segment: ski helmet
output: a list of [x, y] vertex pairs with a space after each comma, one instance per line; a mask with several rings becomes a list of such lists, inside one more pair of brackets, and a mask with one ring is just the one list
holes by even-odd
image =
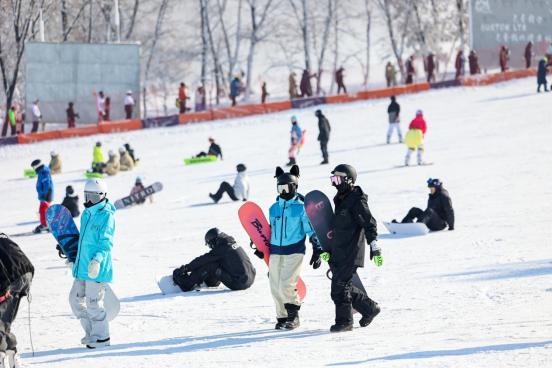
[[115, 156], [115, 152], [113, 150], [109, 150], [108, 152], [108, 156], [111, 157]]
[[339, 193], [344, 193], [349, 191], [353, 188], [357, 178], [357, 173], [355, 168], [350, 165], [346, 164], [338, 164], [334, 169], [330, 178], [333, 186], [336, 187]]
[[245, 172], [247, 168], [246, 167], [244, 164], [241, 163], [236, 166], [237, 173], [238, 172]]
[[137, 177], [136, 177], [135, 181], [135, 185], [142, 184], [142, 180], [140, 176], [139, 176]]
[[57, 156], [57, 155], [56, 151], [52, 150], [50, 153], [51, 157], [53, 157]]
[[73, 196], [74, 194], [74, 190], [72, 186], [70, 185], [69, 184], [66, 188], [66, 194], [69, 196]]
[[97, 147], [101, 147], [102, 145], [100, 141], [97, 141], [96, 144]]
[[98, 178], [88, 179], [85, 185], [84, 192], [84, 204], [87, 208], [92, 206], [102, 201], [106, 198], [107, 192], [107, 185], [103, 180]]
[[211, 250], [216, 243], [216, 241], [220, 234], [221, 233], [219, 229], [215, 227], [208, 230], [205, 235], [205, 243]]
[[416, 112], [416, 116], [421, 116], [423, 115], [423, 111], [420, 109], [419, 108]]
[[120, 147], [119, 150], [119, 152], [122, 156], [126, 151], [126, 149], [124, 147]]
[[442, 185], [442, 181], [441, 183], [440, 179], [434, 178], [430, 178], [427, 180], [427, 184], [429, 188], [440, 188]]
[[43, 165], [40, 159], [36, 159], [32, 161], [31, 166], [35, 171], [39, 170]]
[[292, 114], [291, 119], [292, 124], [296, 124], [298, 121], [297, 117], [295, 116], [297, 115], [293, 115]]

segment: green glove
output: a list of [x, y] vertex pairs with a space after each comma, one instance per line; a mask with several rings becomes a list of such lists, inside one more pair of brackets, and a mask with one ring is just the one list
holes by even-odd
[[373, 257], [373, 260], [376, 266], [378, 267], [382, 266], [383, 262], [383, 256], [379, 255]]
[[324, 252], [320, 254], [320, 259], [325, 262], [329, 262], [330, 258], [330, 253], [328, 252]]

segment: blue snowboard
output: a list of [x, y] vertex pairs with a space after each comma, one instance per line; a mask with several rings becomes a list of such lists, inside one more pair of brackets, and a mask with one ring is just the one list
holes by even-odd
[[68, 209], [60, 204], [56, 204], [49, 207], [46, 214], [46, 219], [50, 230], [60, 246], [62, 251], [69, 261], [74, 263], [75, 261], [78, 249], [79, 231]]

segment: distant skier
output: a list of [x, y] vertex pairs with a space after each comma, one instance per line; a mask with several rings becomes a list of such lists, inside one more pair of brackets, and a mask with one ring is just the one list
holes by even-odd
[[[140, 192], [144, 190], [145, 188], [141, 178], [137, 177], [135, 180], [135, 184], [131, 190], [130, 195], [132, 195]], [[146, 199], [146, 198], [141, 198], [135, 201], [136, 204], [141, 204], [145, 203]], [[149, 198], [150, 203], [153, 203], [153, 195], [149, 195], [147, 198]]]
[[46, 212], [48, 209], [53, 198], [54, 185], [50, 173], [50, 169], [43, 164], [38, 158], [31, 163], [31, 166], [37, 174], [36, 190], [38, 195], [38, 199], [40, 202], [39, 209], [40, 219], [40, 223], [34, 230], [35, 233], [40, 233], [49, 231], [46, 219]]
[[107, 198], [107, 186], [102, 179], [90, 179], [85, 183], [84, 194], [84, 210], [81, 217], [80, 235], [76, 260], [72, 267], [72, 274], [75, 279], [69, 297], [70, 304], [74, 315], [79, 319], [86, 335], [81, 339], [81, 343], [90, 349], [102, 347], [110, 345], [110, 339], [109, 324], [104, 306], [105, 291], [107, 284], [112, 282], [113, 267], [111, 254], [115, 232], [115, 208]]
[[399, 140], [399, 143], [402, 143], [402, 134], [400, 126], [400, 105], [396, 101], [396, 97], [391, 95], [391, 102], [387, 109], [389, 126], [387, 133], [387, 141], [386, 139], [387, 144], [390, 144], [391, 138], [393, 134], [393, 131], [397, 131], [398, 136]]
[[[271, 291], [276, 307], [277, 323], [274, 329], [285, 329], [292, 330], [300, 326], [299, 313], [301, 304], [296, 287], [306, 249], [305, 244], [306, 237], [309, 236], [313, 249], [313, 253], [309, 263], [315, 269], [319, 268], [321, 263], [320, 256], [322, 252], [321, 247], [307, 216], [305, 210], [303, 196], [297, 192], [298, 187], [299, 167], [294, 164], [289, 173], [285, 173], [280, 167], [276, 167], [277, 189], [279, 195], [276, 201], [269, 209], [269, 219], [271, 228], [269, 274]], [[257, 250], [254, 254], [262, 259], [265, 255]]]
[[49, 165], [48, 165], [52, 175], [61, 173], [62, 169], [62, 162], [60, 156], [59, 158], [59, 153], [53, 151], [52, 150], [50, 154], [51, 158]]
[[217, 287], [221, 283], [231, 290], [244, 290], [249, 288], [253, 283], [255, 279], [256, 271], [249, 258], [243, 249], [235, 243], [234, 238], [222, 232], [216, 228], [212, 228], [205, 235], [205, 245], [211, 248], [209, 252], [196, 258], [189, 263], [178, 268], [173, 271], [173, 281], [184, 291], [191, 291], [202, 286], [203, 282], [208, 287]]
[[[454, 230], [455, 222], [455, 217], [451, 199], [449, 193], [443, 186], [442, 182], [438, 179], [429, 178], [427, 182], [428, 187], [430, 190], [426, 211], [416, 207], [411, 208], [408, 213], [400, 223], [411, 223], [415, 220], [419, 223], [423, 223], [432, 231], [439, 231], [444, 229], [448, 226], [448, 230]], [[392, 222], [397, 223], [394, 219]]]
[[216, 144], [214, 138], [210, 137], [209, 138], [208, 140], [210, 144], [207, 154], [203, 151], [196, 155], [195, 157], [215, 156], [215, 157], [219, 158], [219, 156], [222, 161], [223, 157], [222, 152], [220, 145]]
[[369, 298], [363, 290], [352, 283], [352, 279], [355, 275], [358, 267], [364, 267], [365, 251], [365, 243], [370, 244], [370, 259], [379, 267], [384, 263], [381, 250], [377, 243], [377, 222], [370, 212], [367, 195], [363, 192], [360, 186], [355, 186], [357, 175], [355, 168], [350, 165], [340, 164], [332, 170], [331, 183], [338, 191], [334, 198], [335, 208], [335, 220], [331, 251], [324, 257], [328, 260], [332, 274], [331, 297], [335, 305], [335, 324], [331, 326], [330, 332], [338, 332], [351, 331], [353, 327], [353, 320], [352, 307], [362, 315], [359, 323], [361, 327], [367, 327], [380, 312], [378, 304]]
[[541, 91], [541, 86], [544, 86], [544, 92], [548, 92], [547, 78], [546, 78], [548, 70], [547, 69], [547, 58], [545, 57], [539, 61], [537, 73], [537, 81], [538, 85], [537, 92], [540, 93]]
[[119, 150], [119, 156], [120, 170], [123, 171], [129, 171], [133, 169], [134, 167], [134, 161], [128, 152], [125, 148], [126, 147], [120, 147]]
[[77, 217], [80, 215], [79, 204], [79, 198], [78, 196], [74, 191], [73, 187], [69, 184], [66, 188], [66, 195], [61, 204], [68, 209], [71, 214], [73, 218]]
[[218, 190], [215, 194], [209, 193], [209, 197], [216, 203], [221, 199], [224, 193], [227, 193], [230, 198], [234, 201], [242, 200], [245, 201], [249, 198], [249, 192], [250, 188], [249, 181], [246, 171], [247, 169], [244, 164], [239, 164], [236, 166], [237, 174], [235, 178], [234, 185], [232, 186], [226, 181], [222, 182]]
[[17, 316], [20, 303], [22, 298], [29, 295], [31, 284], [34, 274], [34, 268], [28, 257], [24, 253], [18, 245], [14, 242], [5, 234], [0, 232], [0, 338], [0, 367], [11, 368], [23, 367], [17, 352], [17, 341], [16, 337], [11, 330], [11, 326]]
[[320, 143], [321, 150], [323, 158], [321, 165], [328, 164], [329, 162], [329, 157], [327, 147], [330, 137], [331, 127], [329, 122], [325, 115], [324, 116], [320, 109], [315, 111], [315, 115], [318, 119], [318, 125], [319, 131], [318, 140]]
[[113, 176], [119, 173], [120, 169], [120, 164], [118, 155], [113, 151], [111, 149], [108, 153], [108, 160], [106, 164], [105, 165], [104, 172], [108, 174], [109, 176]]
[[291, 166], [296, 164], [296, 152], [299, 148], [301, 143], [303, 133], [298, 123], [297, 117], [294, 114], [291, 118], [292, 127], [290, 133], [291, 136], [290, 141], [290, 147], [288, 151], [289, 162], [285, 166]]
[[405, 166], [408, 166], [410, 163], [410, 158], [412, 153], [417, 150], [417, 161], [419, 166], [424, 164], [423, 158], [424, 148], [424, 137], [427, 130], [427, 125], [424, 119], [422, 110], [417, 110], [415, 119], [412, 120], [409, 126], [409, 130], [405, 137], [405, 142], [407, 146], [407, 153], [405, 157]]
[[93, 154], [92, 169], [93, 172], [102, 173], [105, 167], [105, 165], [101, 142], [97, 141], [95, 145], [93, 150]]

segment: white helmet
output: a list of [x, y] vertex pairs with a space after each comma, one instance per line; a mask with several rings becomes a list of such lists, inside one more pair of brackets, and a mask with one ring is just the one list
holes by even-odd
[[119, 152], [121, 155], [125, 153], [126, 151], [126, 150], [124, 147], [120, 147], [119, 150]]
[[50, 153], [51, 157], [53, 157], [57, 156], [57, 155], [56, 151], [52, 150]]
[[85, 185], [84, 192], [84, 201], [85, 206], [89, 207], [98, 203], [102, 201], [106, 198], [107, 190], [107, 184], [101, 179], [95, 178], [93, 179], [88, 179]]

